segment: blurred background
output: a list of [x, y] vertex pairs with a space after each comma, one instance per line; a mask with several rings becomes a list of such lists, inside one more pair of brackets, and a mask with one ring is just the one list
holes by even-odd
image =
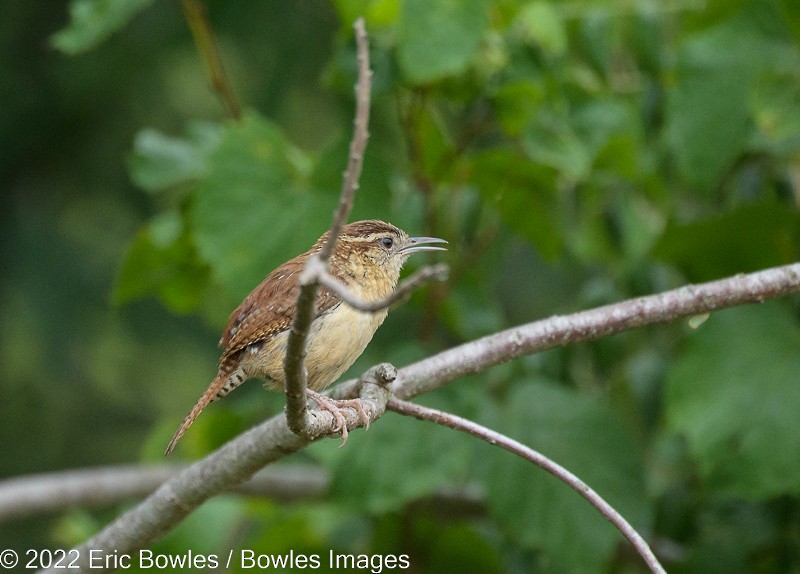
[[[351, 131], [355, 61], [351, 24], [360, 15], [366, 17], [374, 74], [371, 136], [353, 219], [381, 217], [415, 234], [448, 238], [449, 252], [413, 258], [410, 267], [444, 259], [453, 269], [449, 284], [428, 287], [392, 313], [349, 375], [356, 376], [376, 362], [408, 363], [449, 347], [520, 323], [797, 260], [800, 240], [800, 5], [794, 0], [465, 0], [207, 1], [208, 18], [243, 116], [233, 120], [212, 90], [179, 2], [78, 0], [47, 4], [7, 0], [0, 28], [0, 173], [2, 226], [0, 300], [0, 478], [123, 463], [160, 463], [166, 441], [216, 372], [217, 340], [230, 310], [277, 264], [309, 247], [331, 222]], [[800, 572], [800, 309], [797, 297], [714, 314], [694, 330], [685, 322], [639, 330], [518, 360], [465, 379], [420, 399], [505, 432], [570, 468], [622, 512], [648, 539], [671, 573]], [[579, 497], [539, 470], [466, 437], [389, 413], [367, 433], [355, 431], [344, 449], [326, 440], [280, 463], [309, 465], [332, 482], [326, 496], [298, 503], [229, 495], [212, 499], [154, 548], [161, 552], [226, 553], [231, 547], [274, 553], [409, 553], [414, 572], [645, 572], [645, 568], [618, 534]], [[172, 458], [193, 461], [282, 408], [282, 397], [251, 382], [202, 414]], [[0, 523], [0, 548], [62, 548], [80, 542], [118, 515], [130, 502], [110, 509], [80, 509]]]

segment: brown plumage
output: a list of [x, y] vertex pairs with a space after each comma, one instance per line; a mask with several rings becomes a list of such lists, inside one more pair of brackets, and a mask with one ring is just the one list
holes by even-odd
[[[168, 445], [165, 454], [169, 455], [183, 434], [209, 403], [224, 396], [250, 378], [263, 378], [272, 389], [283, 390], [284, 379], [283, 364], [288, 331], [294, 316], [299, 288], [299, 278], [309, 257], [320, 251], [328, 237], [327, 232], [306, 252], [282, 264], [268, 275], [231, 314], [219, 343], [223, 350], [217, 375], [186, 417]], [[377, 220], [366, 220], [345, 225], [330, 260], [331, 273], [347, 285], [351, 291], [365, 301], [377, 301], [389, 295], [396, 287], [402, 266], [410, 254], [419, 251], [444, 249], [430, 243], [446, 243], [441, 239], [425, 237], [410, 237], [396, 226]], [[321, 287], [317, 295], [315, 313], [306, 346], [306, 364], [309, 390], [316, 391], [323, 389], [336, 380], [360, 355], [388, 313], [385, 309], [374, 313], [359, 312], [344, 304], [336, 295]]]

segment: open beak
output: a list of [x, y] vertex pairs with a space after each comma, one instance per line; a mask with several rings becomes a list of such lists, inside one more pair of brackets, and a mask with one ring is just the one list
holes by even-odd
[[405, 255], [417, 252], [426, 251], [443, 251], [447, 248], [438, 246], [430, 245], [436, 243], [447, 243], [447, 241], [439, 238], [431, 237], [411, 237], [408, 244], [400, 249], [398, 252]]

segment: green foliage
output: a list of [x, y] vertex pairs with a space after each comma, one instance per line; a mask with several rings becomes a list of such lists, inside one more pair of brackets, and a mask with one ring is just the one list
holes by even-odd
[[[329, 207], [334, 196], [319, 194], [304, 185], [306, 163], [300, 152], [291, 145], [274, 125], [254, 115], [249, 115], [239, 124], [230, 124], [208, 159], [208, 174], [201, 182], [194, 197], [191, 216], [199, 253], [211, 266], [220, 282], [231, 291], [243, 294], [263, 277], [263, 269], [274, 267], [284, 260], [286, 251], [294, 253], [306, 249], [309, 241], [307, 230], [296, 224]], [[321, 235], [325, 228], [319, 228], [317, 235]]]
[[784, 71], [774, 63], [782, 61], [795, 68], [798, 64], [796, 51], [789, 49], [780, 23], [768, 16], [755, 18], [756, 5], [752, 4], [733, 17], [688, 39], [684, 44], [678, 56], [677, 83], [670, 100], [667, 133], [675, 150], [678, 167], [689, 182], [709, 188], [750, 145], [753, 134], [754, 111], [749, 104], [759, 85], [781, 75]]
[[732, 496], [757, 501], [800, 492], [800, 458], [789, 455], [797, 449], [796, 438], [800, 432], [800, 420], [796, 415], [796, 408], [800, 401], [800, 386], [796, 385], [800, 366], [800, 331], [779, 303], [769, 303], [758, 307], [744, 307], [713, 314], [687, 342], [685, 350], [671, 368], [666, 381], [666, 420], [674, 431], [684, 435], [704, 481], [721, 496]]
[[563, 251], [563, 238], [556, 219], [558, 206], [556, 187], [556, 174], [551, 170], [530, 162], [525, 157], [507, 150], [491, 150], [469, 159], [470, 179], [479, 189], [486, 202], [496, 208], [507, 225], [534, 244], [545, 257], [555, 258]]
[[166, 211], [153, 218], [145, 228], [140, 231], [131, 247], [119, 272], [112, 299], [119, 304], [150, 295], [155, 295], [170, 309], [179, 313], [191, 312], [200, 304], [208, 281], [208, 267], [198, 260], [191, 237], [179, 213], [175, 211]]
[[[637, 445], [613, 411], [595, 398], [578, 394], [555, 385], [527, 382], [513, 391], [501, 405], [487, 413], [485, 424], [546, 455], [580, 477], [640, 530], [649, 524], [649, 506], [644, 491], [641, 456]], [[545, 548], [566, 571], [598, 571], [609, 560], [621, 534], [596, 511], [587, 512], [587, 502], [555, 478], [508, 452], [495, 448], [484, 448], [481, 469], [486, 476], [485, 485], [490, 512], [515, 541], [532, 549]]]
[[[222, 120], [194, 102], [208, 96], [201, 63], [176, 3], [72, 0], [69, 24], [61, 31], [31, 3], [13, 3], [6, 18], [9, 50], [0, 52], [5, 112], [0, 122], [9, 209], [4, 209], [0, 341], [5, 475], [136, 460], [152, 461], [215, 370], [217, 333], [231, 309], [278, 263], [306, 249], [329, 226], [348, 153], [356, 69], [351, 23], [359, 15], [367, 19], [374, 76], [370, 137], [353, 218], [386, 218], [413, 233], [446, 237], [450, 251], [428, 259], [450, 263], [451, 279], [394, 310], [350, 376], [384, 359], [403, 363], [522, 322], [800, 259], [798, 162], [800, 146], [800, 11], [797, 0], [634, 2], [622, 0], [341, 0], [304, 3], [206, 2], [223, 60], [246, 112], [240, 121]], [[798, 311], [796, 299], [712, 314], [706, 321], [660, 326], [518, 360], [420, 399], [504, 431], [571, 469], [669, 553], [669, 572], [794, 572], [800, 568], [797, 425]], [[643, 572], [626, 543], [583, 499], [535, 467], [449, 431], [389, 414], [367, 433], [355, 431], [345, 449], [324, 440], [298, 456], [330, 471], [333, 486], [325, 499], [284, 506], [249, 499], [212, 501], [157, 546], [162, 552], [224, 552], [233, 546], [268, 553], [300, 552], [410, 553], [415, 572], [475, 569], [490, 572]], [[206, 411], [174, 455], [195, 459], [246, 427], [280, 411], [282, 398], [250, 384]], [[0, 536], [20, 548], [64, 546], [98, 528], [117, 513], [107, 509], [33, 521]], [[480, 493], [477, 507], [438, 499], [442, 491]], [[24, 52], [51, 37], [59, 52]]]
[[[705, 281], [728, 275], [758, 270], [765, 267], [777, 265], [800, 258], [800, 245], [794, 240], [800, 232], [800, 219], [782, 204], [766, 201], [761, 203], [741, 205], [724, 213], [684, 224], [669, 223], [653, 249], [653, 255], [678, 267], [693, 281]], [[702, 245], [703, 249], [698, 252], [697, 245]]]
[[212, 151], [218, 146], [223, 133], [222, 126], [210, 123], [196, 123], [189, 125], [186, 138], [176, 138], [167, 136], [152, 129], [144, 129], [137, 136], [134, 142], [134, 151], [128, 163], [132, 181], [142, 190], [155, 193], [168, 190], [172, 188], [195, 183], [208, 173], [207, 167]]
[[[122, 269], [116, 295], [118, 302], [149, 293], [156, 293], [166, 305], [181, 312], [200, 306], [209, 268], [226, 289], [241, 296], [263, 277], [263, 269], [274, 267], [284, 259], [286, 251], [299, 252], [307, 248], [308, 232], [295, 224], [331, 207], [332, 196], [315, 190], [309, 184], [308, 159], [290, 143], [276, 126], [251, 112], [239, 123], [229, 123], [218, 127], [202, 124], [192, 126], [186, 138], [171, 138], [150, 130], [143, 131], [136, 140], [134, 153], [129, 163], [133, 180], [150, 193], [163, 193], [184, 187], [192, 202], [187, 210], [164, 212], [134, 244]], [[144, 263], [150, 257], [151, 265]]]
[[[467, 476], [467, 467], [471, 450], [469, 442], [455, 438], [446, 429], [418, 423], [411, 419], [399, 419], [388, 416], [386, 421], [372, 429], [362, 437], [360, 448], [333, 454], [329, 448], [316, 447], [314, 451], [329, 462], [335, 474], [332, 493], [337, 499], [355, 508], [360, 507], [371, 513], [380, 513], [400, 510], [402, 506], [420, 498], [431, 496], [444, 487]], [[405, 440], [398, 442], [397, 436], [404, 436]], [[381, 464], [375, 466], [375, 460], [383, 460]], [[392, 457], [384, 456], [391, 451]]]
[[138, 13], [150, 5], [154, 0], [76, 0], [70, 4], [70, 11], [71, 21], [70, 25], [53, 36], [52, 41], [53, 45], [63, 52], [73, 55], [92, 49], [116, 31], [123, 27]]
[[400, 17], [397, 23], [397, 50], [398, 64], [411, 83], [426, 83], [463, 72], [474, 56], [483, 35], [487, 21], [487, 4], [479, 0], [403, 0]]

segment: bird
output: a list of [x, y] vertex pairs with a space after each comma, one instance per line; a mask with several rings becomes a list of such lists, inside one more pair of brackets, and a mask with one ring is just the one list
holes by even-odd
[[[262, 378], [267, 388], [283, 391], [285, 382], [284, 367], [288, 334], [295, 314], [301, 274], [310, 258], [321, 251], [329, 236], [329, 230], [319, 238], [310, 249], [278, 266], [254, 289], [231, 314], [219, 342], [222, 351], [217, 374], [185, 418], [166, 448], [165, 457], [171, 453], [182, 436], [208, 404], [223, 397], [250, 378]], [[381, 220], [366, 220], [349, 223], [343, 226], [330, 259], [330, 273], [364, 302], [380, 301], [390, 295], [397, 287], [402, 267], [410, 255], [417, 252], [447, 250], [440, 245], [448, 242], [437, 237], [411, 237], [400, 228]], [[338, 402], [317, 393], [337, 380], [360, 356], [387, 315], [388, 309], [365, 313], [351, 307], [331, 291], [321, 286], [318, 291], [315, 303], [315, 316], [310, 327], [306, 345], [307, 392], [323, 409], [332, 410], [331, 403]], [[341, 423], [343, 440], [347, 429]]]

